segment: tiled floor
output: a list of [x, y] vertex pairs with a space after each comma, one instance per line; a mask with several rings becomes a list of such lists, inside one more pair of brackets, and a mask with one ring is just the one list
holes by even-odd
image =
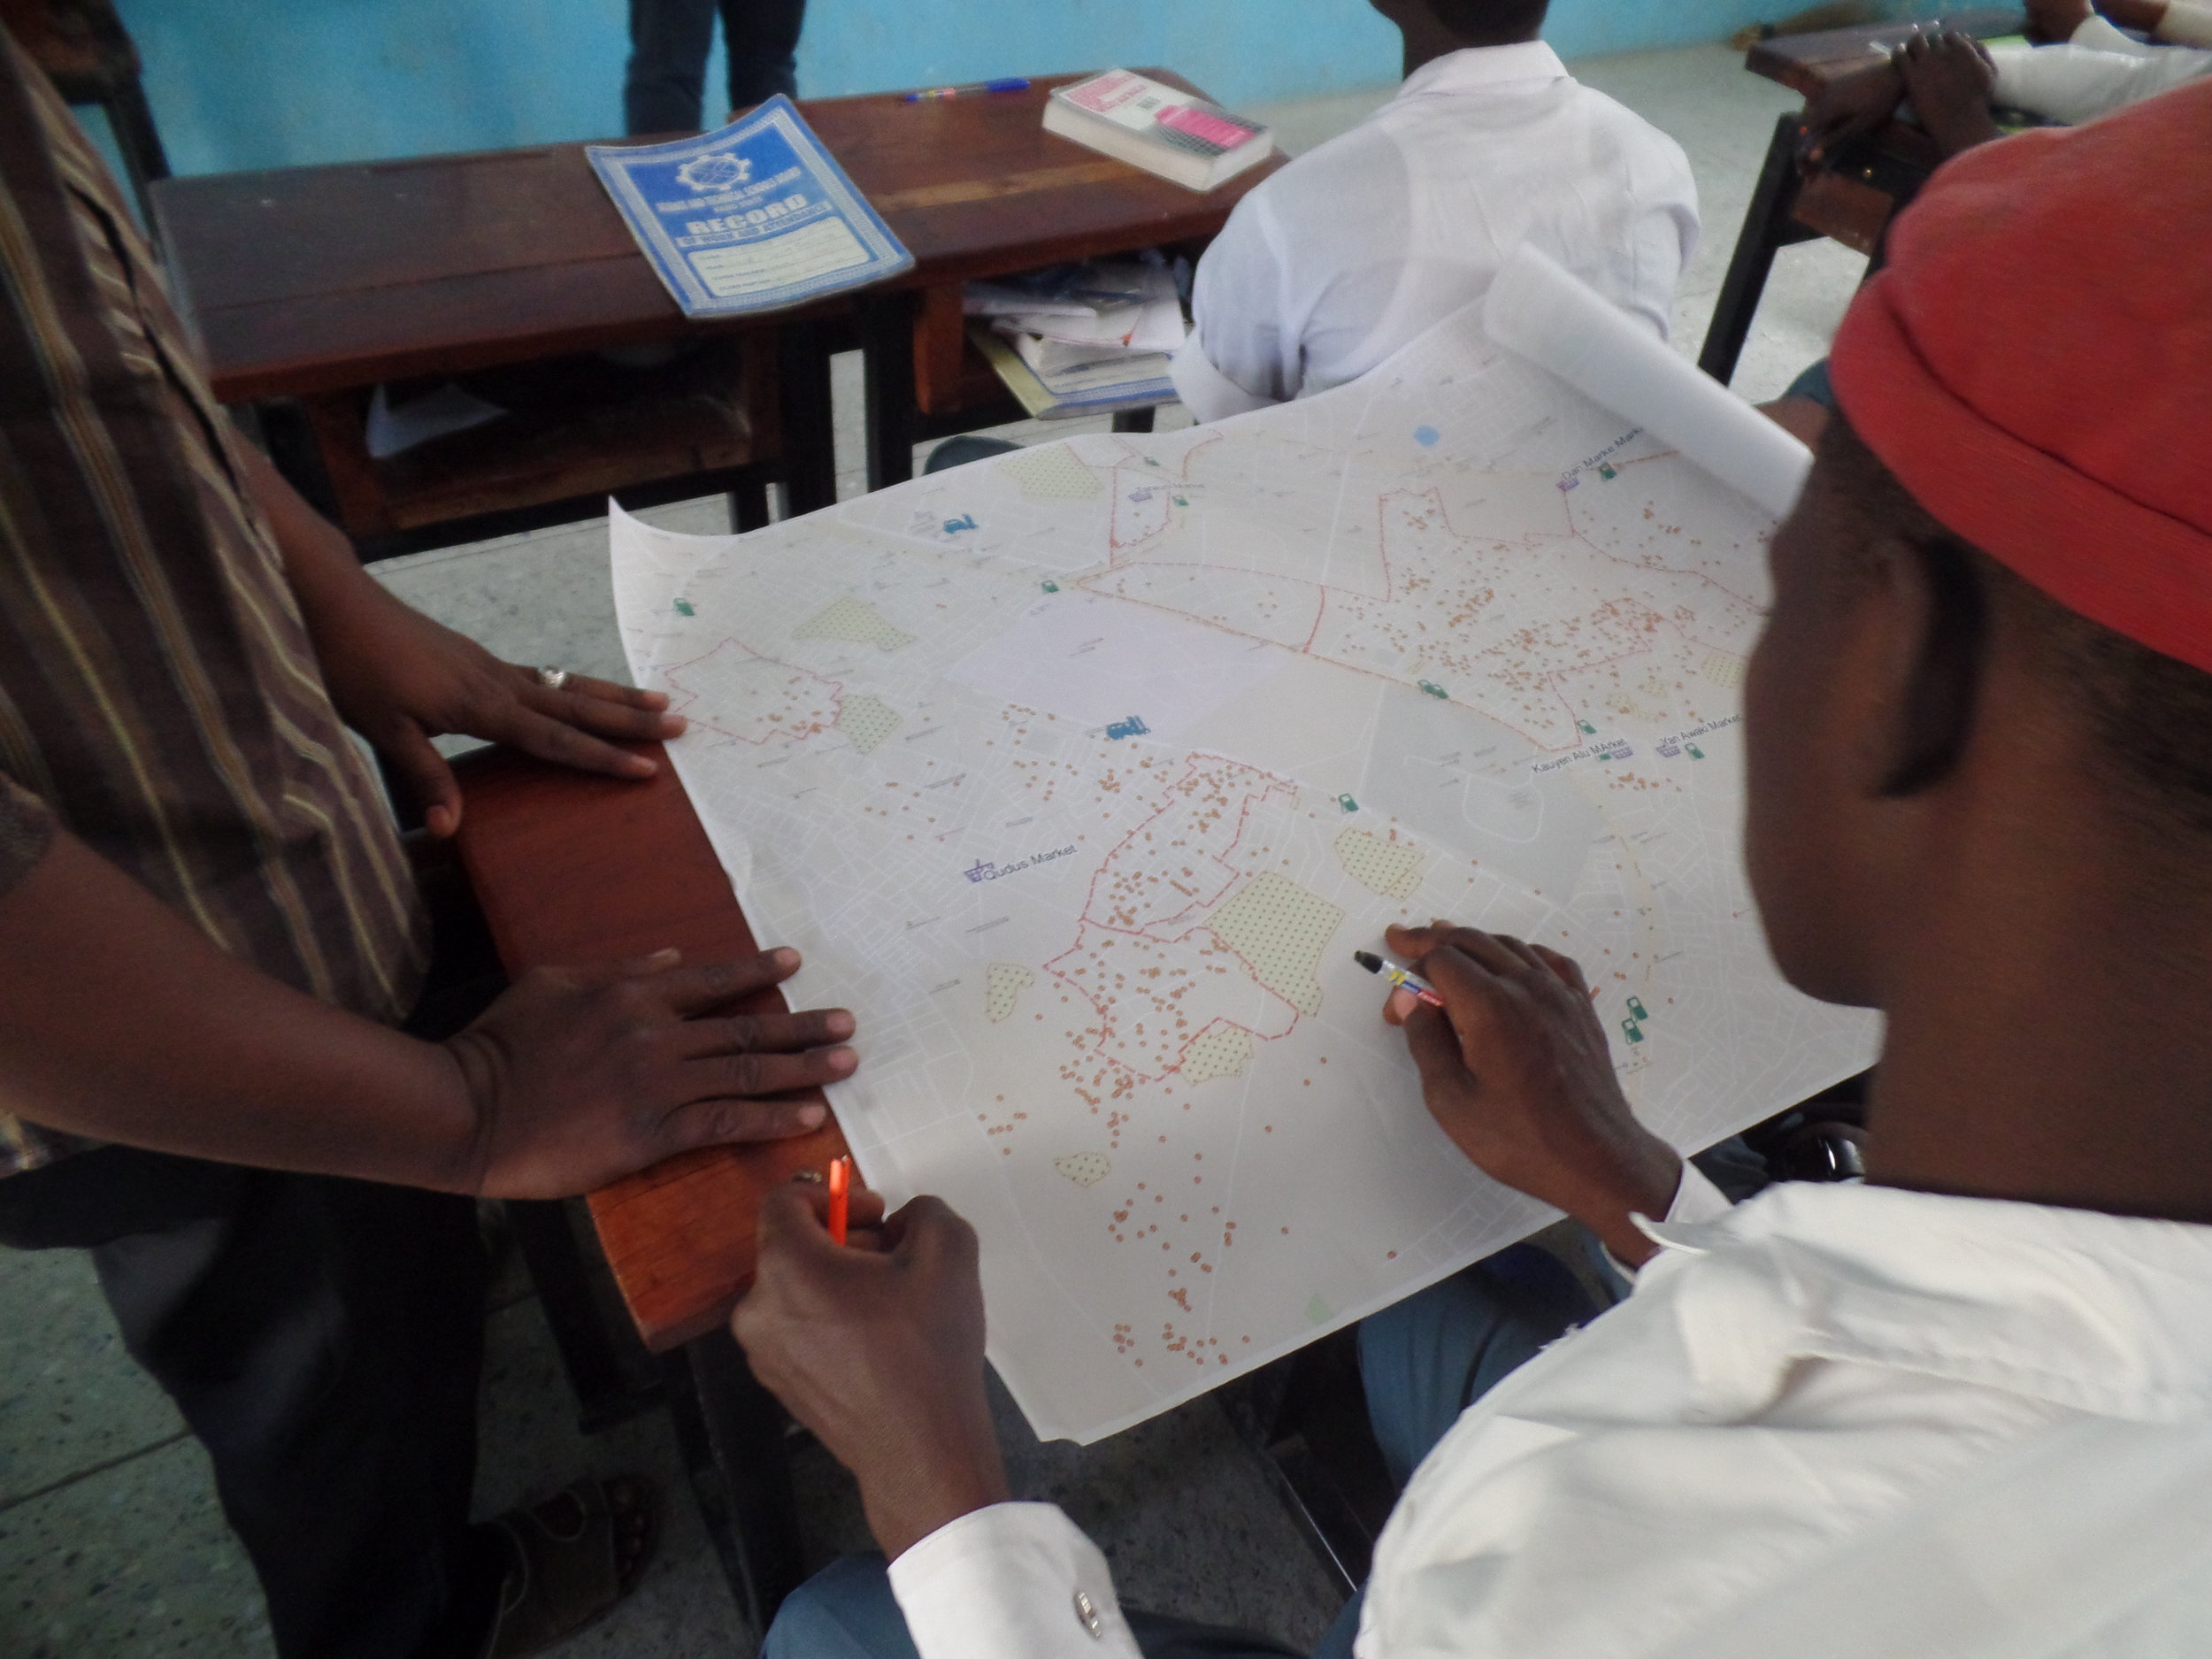
[[[126, 1360], [82, 1257], [0, 1254], [0, 1653], [20, 1659], [148, 1659], [163, 1654], [257, 1656], [272, 1651], [251, 1574], [221, 1524], [204, 1457], [164, 1397]], [[1327, 1583], [1217, 1409], [1204, 1400], [1095, 1448], [1037, 1445], [1002, 1395], [999, 1414], [1016, 1482], [1025, 1494], [1061, 1501], [1105, 1548], [1130, 1601], [1312, 1641], [1334, 1613]], [[649, 1470], [660, 1479], [670, 1514], [661, 1555], [639, 1595], [565, 1650], [575, 1655], [668, 1659], [751, 1652], [688, 1495], [667, 1427], [649, 1417], [589, 1441], [580, 1436], [535, 1299], [511, 1275], [490, 1311], [480, 1508], [488, 1514], [588, 1471]], [[603, 526], [589, 524], [395, 562], [380, 572], [396, 590], [510, 658], [621, 675], [605, 572]], [[1793, 102], [1719, 47], [1582, 61], [1576, 73], [1645, 114], [1685, 144], [1703, 194], [1706, 234], [1678, 302], [1674, 341], [1689, 356], [1701, 342], [1775, 114]], [[1863, 264], [1832, 244], [1812, 243], [1783, 253], [1736, 381], [1753, 398], [1773, 396], [1827, 345]], [[818, 1558], [865, 1541], [850, 1488], [822, 1454], [804, 1451], [801, 1469], [809, 1554]], [[1380, 90], [1264, 109], [1294, 151], [1310, 148], [1357, 120], [1388, 96]], [[857, 364], [839, 364], [841, 492], [858, 492]], [[651, 515], [671, 527], [703, 533], [727, 528], [722, 503], [708, 500]], [[1033, 424], [1007, 431], [1030, 442], [1084, 428]]]

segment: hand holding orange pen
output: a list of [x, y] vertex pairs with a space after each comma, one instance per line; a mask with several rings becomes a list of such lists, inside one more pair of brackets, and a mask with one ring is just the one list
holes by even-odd
[[849, 1214], [849, 1196], [853, 1162], [849, 1155], [834, 1159], [828, 1167], [828, 1202], [827, 1229], [832, 1243], [841, 1247], [847, 1244]]

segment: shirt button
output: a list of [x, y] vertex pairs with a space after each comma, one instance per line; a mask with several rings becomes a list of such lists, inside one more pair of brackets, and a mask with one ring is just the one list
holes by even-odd
[[1103, 1640], [1103, 1620], [1095, 1604], [1085, 1591], [1078, 1589], [1073, 1595], [1073, 1609], [1079, 1621], [1094, 1640]]

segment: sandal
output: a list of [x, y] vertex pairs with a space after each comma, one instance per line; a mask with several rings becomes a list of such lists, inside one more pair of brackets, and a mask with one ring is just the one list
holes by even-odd
[[[658, 1542], [659, 1512], [651, 1485], [641, 1476], [620, 1476], [603, 1481], [588, 1478], [577, 1480], [549, 1501], [510, 1512], [491, 1523], [511, 1543], [514, 1555], [482, 1652], [482, 1659], [526, 1659], [551, 1647], [606, 1614], [636, 1588]], [[626, 1570], [619, 1558], [617, 1509], [642, 1520], [642, 1537]]]

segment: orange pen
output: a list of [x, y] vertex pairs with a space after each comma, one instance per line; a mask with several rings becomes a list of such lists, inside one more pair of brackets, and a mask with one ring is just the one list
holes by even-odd
[[841, 1247], [846, 1245], [849, 1223], [849, 1190], [852, 1164], [850, 1156], [840, 1156], [829, 1164], [827, 1183], [829, 1198], [827, 1229], [833, 1243]]

